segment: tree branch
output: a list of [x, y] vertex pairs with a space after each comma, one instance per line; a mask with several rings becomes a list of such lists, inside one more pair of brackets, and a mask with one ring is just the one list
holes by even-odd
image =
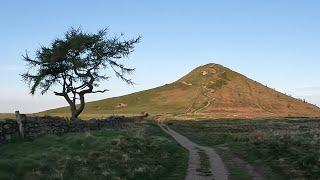
[[100, 90], [90, 92], [92, 93], [103, 93], [110, 90], [106, 89], [104, 90]]

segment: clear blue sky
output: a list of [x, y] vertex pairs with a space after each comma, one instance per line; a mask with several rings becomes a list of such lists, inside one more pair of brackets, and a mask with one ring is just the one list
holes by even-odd
[[320, 104], [320, 1], [314, 0], [270, 0], [266, 1], [256, 0], [192, 0], [163, 0], [159, 1], [141, 0], [137, 1], [127, 0], [101, 1], [61, 0], [31, 0], [27, 1], [3, 0], [0, 4], [0, 80], [1, 84], [0, 103], [0, 112], [12, 112], [17, 109], [26, 112], [33, 112], [66, 104], [64, 100], [49, 94], [45, 96], [37, 95], [33, 97], [28, 94], [27, 86], [23, 84], [19, 75], [24, 69], [21, 56], [25, 50], [33, 52], [42, 45], [46, 45], [56, 37], [61, 37], [64, 32], [72, 26], [79, 26], [88, 31], [95, 32], [98, 28], [109, 27], [111, 33], [123, 33], [128, 37], [142, 35], [143, 39], [132, 56], [128, 60], [128, 64], [137, 69], [132, 77], [138, 85], [132, 87], [114, 79], [103, 84], [112, 91], [99, 95], [90, 96], [89, 100], [121, 95], [158, 86], [176, 80], [197, 66], [212, 62], [221, 64], [280, 91], [289, 93], [295, 96], [304, 98], [313, 103]]

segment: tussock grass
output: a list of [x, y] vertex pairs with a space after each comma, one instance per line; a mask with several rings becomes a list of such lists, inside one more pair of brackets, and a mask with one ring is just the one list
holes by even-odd
[[51, 135], [36, 139], [33, 141], [19, 141], [7, 144], [0, 145], [0, 179], [102, 179], [183, 179], [187, 168], [187, 152], [172, 139], [162, 132], [156, 125], [148, 123], [149, 124], [136, 124], [124, 129], [108, 129], [83, 133], [74, 133], [66, 134], [61, 136]]
[[229, 149], [231, 153], [248, 161], [264, 169], [266, 176], [272, 179], [281, 177], [287, 179], [318, 179], [320, 172], [320, 120], [299, 119], [297, 120], [234, 120], [196, 121], [172, 121], [169, 123], [170, 127], [185, 135], [192, 140], [202, 145], [215, 147], [222, 145]]

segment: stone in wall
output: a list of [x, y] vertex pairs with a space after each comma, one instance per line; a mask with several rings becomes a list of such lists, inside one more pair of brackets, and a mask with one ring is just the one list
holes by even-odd
[[[120, 126], [126, 123], [135, 121], [138, 117], [113, 116], [107, 119], [97, 120], [95, 119], [87, 121], [72, 121], [64, 119], [57, 117], [28, 117], [24, 120], [22, 122], [24, 133], [25, 138], [30, 139], [34, 139], [34, 138], [49, 134], [62, 134], [70, 132], [83, 132], [91, 130], [98, 130], [102, 128]], [[14, 120], [0, 120], [0, 144], [10, 141], [10, 140], [19, 138], [19, 130], [17, 122]]]

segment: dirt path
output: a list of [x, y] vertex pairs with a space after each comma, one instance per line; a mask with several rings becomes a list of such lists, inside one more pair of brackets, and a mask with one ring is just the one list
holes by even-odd
[[[199, 94], [196, 99], [188, 108], [184, 114], [191, 113], [195, 114], [205, 109], [211, 105], [215, 100], [215, 98], [210, 95], [212, 93], [211, 90], [210, 90], [206, 87], [202, 87], [202, 92], [200, 93]], [[206, 97], [207, 99], [207, 101], [205, 105], [204, 106], [197, 109], [192, 110], [196, 100], [198, 99], [200, 95], [202, 95]]]
[[204, 93], [204, 97], [205, 95], [208, 99], [207, 104], [206, 105], [202, 107], [197, 110], [196, 110], [192, 113], [197, 113], [205, 109], [211, 105], [211, 103], [215, 101], [215, 98], [211, 96], [208, 94]]
[[[161, 129], [170, 135], [181, 145], [189, 151], [189, 157], [187, 173], [186, 180], [227, 180], [228, 178], [228, 173], [222, 160], [218, 154], [216, 153], [214, 149], [208, 147], [200, 146], [191, 141], [187, 138], [176, 132], [165, 125], [161, 122], [159, 122], [159, 125]], [[199, 150], [203, 151], [209, 159], [210, 166], [209, 169], [210, 173], [203, 173], [198, 170], [202, 169], [200, 159]]]

